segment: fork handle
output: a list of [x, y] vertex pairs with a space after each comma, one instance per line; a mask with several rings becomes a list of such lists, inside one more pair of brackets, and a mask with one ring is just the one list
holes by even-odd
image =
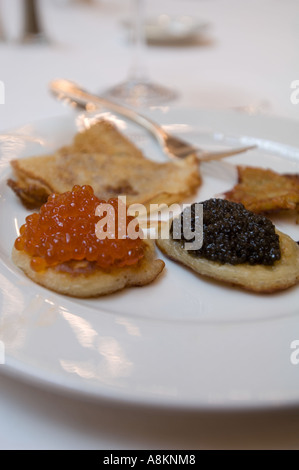
[[164, 143], [164, 137], [165, 133], [159, 125], [150, 119], [143, 115], [138, 113], [132, 109], [90, 93], [80, 87], [75, 83], [71, 81], [63, 79], [58, 79], [50, 82], [50, 90], [58, 99], [72, 102], [85, 109], [87, 109], [91, 106], [101, 107], [102, 106], [118, 114], [123, 116], [136, 123], [139, 124], [145, 128], [162, 144]]

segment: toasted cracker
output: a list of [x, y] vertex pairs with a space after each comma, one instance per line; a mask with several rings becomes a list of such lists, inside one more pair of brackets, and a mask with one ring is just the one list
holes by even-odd
[[72, 145], [61, 149], [53, 155], [26, 158], [11, 161], [15, 179], [8, 180], [8, 184], [15, 192], [29, 209], [38, 207], [45, 202], [51, 193], [62, 193], [71, 189], [75, 184], [92, 186], [97, 197], [104, 200], [122, 195], [127, 195], [127, 204], [140, 203], [147, 205], [151, 203], [168, 203], [179, 202], [193, 193], [201, 183], [198, 164], [196, 157], [192, 155], [184, 160], [180, 160], [163, 163], [159, 163], [146, 159], [139, 150], [123, 136], [110, 124], [100, 122], [81, 134], [76, 135]]
[[233, 187], [233, 189], [224, 193], [225, 198], [231, 201], [243, 204], [247, 209], [257, 213], [266, 212], [272, 212], [282, 210], [295, 210], [299, 205], [299, 174], [279, 174], [269, 169], [265, 169], [253, 167], [238, 166], [238, 184]]
[[240, 287], [246, 290], [266, 294], [286, 289], [293, 286], [299, 282], [299, 245], [287, 235], [277, 231], [275, 232], [279, 235], [281, 254], [281, 258], [271, 266], [257, 265], [251, 265], [247, 263], [236, 265], [232, 265], [228, 263], [223, 264], [215, 261], [211, 261], [204, 258], [194, 256], [184, 249], [179, 242], [172, 239], [173, 238], [157, 240], [157, 245], [169, 258], [182, 264], [190, 268], [197, 273], [205, 277]]

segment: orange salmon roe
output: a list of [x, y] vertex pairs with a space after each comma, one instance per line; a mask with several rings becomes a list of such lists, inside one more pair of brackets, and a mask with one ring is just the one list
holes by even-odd
[[[107, 202], [115, 209], [115, 239], [106, 238], [102, 240], [98, 239], [95, 232], [95, 227], [100, 218], [94, 214], [98, 205], [106, 202], [97, 198], [89, 185], [85, 186], [74, 186], [73, 190], [59, 195], [55, 194], [49, 196], [48, 201], [41, 208], [39, 213], [35, 213], [26, 217], [26, 223], [20, 227], [20, 235], [15, 242], [15, 248], [26, 252], [32, 257], [31, 266], [35, 271], [42, 271], [48, 266], [54, 266], [72, 260], [85, 260], [96, 263], [99, 267], [105, 269], [135, 265], [144, 255], [144, 245], [141, 237], [133, 240], [127, 236], [123, 239], [117, 239], [118, 205], [118, 199], [112, 199]], [[133, 217], [127, 217], [126, 222], [127, 228]]]

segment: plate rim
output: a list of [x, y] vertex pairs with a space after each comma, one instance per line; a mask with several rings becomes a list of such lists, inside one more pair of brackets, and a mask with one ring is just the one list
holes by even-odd
[[[3, 369], [4, 373], [15, 377], [19, 376], [22, 380], [31, 381], [37, 385], [49, 387], [53, 388], [64, 393], [69, 393], [87, 398], [99, 400], [106, 400], [121, 403], [125, 403], [138, 406], [144, 406], [181, 409], [192, 410], [223, 410], [227, 411], [240, 410], [273, 408], [277, 408], [277, 403], [267, 401], [263, 402], [261, 401], [247, 404], [243, 402], [226, 404], [221, 403], [217, 406], [215, 403], [211, 404], [207, 403], [203, 405], [197, 405], [194, 403], [183, 403], [177, 400], [170, 402], [157, 397], [150, 401], [148, 396], [145, 402], [140, 396], [139, 399], [121, 396], [112, 397], [101, 394], [97, 394], [90, 390], [84, 390], [84, 387], [70, 388], [59, 380], [55, 380], [47, 381], [45, 377], [41, 379], [39, 375], [35, 375], [33, 370], [28, 376], [22, 369], [22, 364], [12, 357], [6, 364], [8, 368]], [[32, 121], [26, 124], [36, 125], [58, 119], [68, 120], [74, 118], [74, 114], [72, 113]], [[279, 403], [279, 408], [292, 407], [299, 404], [299, 395], [298, 399], [290, 400], [284, 403]], [[284, 120], [286, 123], [290, 121], [295, 124], [295, 120], [288, 118], [282, 118], [271, 115], [271, 119], [278, 121]], [[13, 129], [5, 131], [0, 131], [0, 135], [3, 134], [13, 132], [21, 127], [21, 125]], [[236, 113], [236, 111], [230, 110], [223, 110], [224, 114], [231, 113]], [[197, 110], [201, 112], [205, 110], [194, 107], [193, 111]], [[186, 108], [177, 108], [189, 111], [190, 107]], [[208, 110], [213, 112], [217, 112], [220, 110]], [[0, 365], [0, 373], [2, 369]]]

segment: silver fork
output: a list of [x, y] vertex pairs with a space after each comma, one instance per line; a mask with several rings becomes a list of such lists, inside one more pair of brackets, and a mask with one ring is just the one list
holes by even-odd
[[96, 109], [99, 107], [104, 107], [123, 116], [147, 129], [157, 140], [160, 144], [165, 154], [171, 158], [178, 158], [183, 159], [192, 154], [196, 156], [201, 161], [215, 160], [238, 154], [257, 147], [254, 145], [230, 149], [223, 151], [206, 151], [196, 146], [191, 145], [183, 140], [168, 133], [159, 125], [147, 117], [138, 113], [132, 109], [90, 93], [83, 89], [73, 82], [63, 79], [58, 79], [51, 82], [49, 86], [51, 91], [59, 100], [63, 100], [72, 105], [76, 105], [85, 109]]

